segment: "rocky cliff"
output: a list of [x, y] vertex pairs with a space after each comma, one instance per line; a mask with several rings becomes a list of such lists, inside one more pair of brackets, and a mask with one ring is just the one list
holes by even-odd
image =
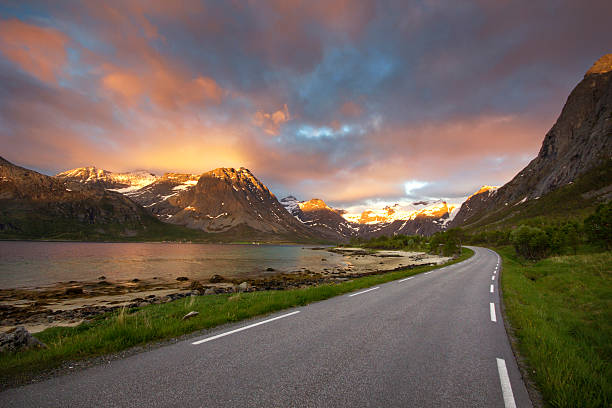
[[494, 192], [486, 191], [474, 196], [463, 204], [458, 214], [450, 225], [451, 227], [471, 224], [484, 216], [502, 208], [538, 198], [573, 181], [579, 176], [612, 159], [612, 54], [608, 54], [597, 61], [571, 93], [568, 98], [557, 121], [546, 135], [538, 155], [520, 172], [509, 182]]

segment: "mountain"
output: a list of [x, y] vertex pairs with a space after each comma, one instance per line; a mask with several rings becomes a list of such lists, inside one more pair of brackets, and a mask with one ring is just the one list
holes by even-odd
[[[513, 212], [520, 211], [524, 202], [536, 200], [560, 188], [569, 184], [593, 171], [606, 171], [600, 168], [609, 166], [612, 160], [612, 54], [607, 54], [598, 60], [570, 94], [557, 121], [546, 135], [538, 155], [508, 183], [496, 190], [483, 191], [473, 196], [463, 204], [458, 214], [450, 225], [451, 227], [471, 225], [487, 217], [492, 218], [511, 217]], [[599, 189], [602, 195], [609, 190], [610, 179], [603, 178], [593, 187], [596, 196]]]
[[137, 190], [123, 193], [141, 205], [161, 220], [165, 221], [174, 216], [177, 212], [177, 207], [172, 200], [168, 201], [169, 198], [175, 197], [181, 192], [193, 189], [198, 182], [200, 175], [193, 174], [167, 173], [155, 181]]
[[298, 201], [295, 197], [289, 196], [280, 201], [286, 210], [302, 223], [311, 228], [317, 231], [318, 234], [330, 240], [345, 241], [359, 234], [359, 226], [349, 221], [342, 217], [342, 210], [337, 210], [330, 207], [322, 200], [317, 198], [302, 202]]
[[449, 204], [444, 201], [424, 202], [417, 202], [404, 207], [397, 204], [383, 208], [382, 210], [370, 209], [358, 214], [350, 214], [344, 210], [331, 208], [323, 201], [319, 199], [314, 199], [307, 201], [298, 201], [293, 195], [280, 200], [285, 209], [301, 222], [317, 230], [318, 233], [327, 236], [335, 236], [344, 240], [354, 237], [363, 237], [367, 238], [383, 235], [410, 234], [431, 235], [439, 231], [444, 230], [458, 210], [458, 206]]
[[62, 180], [19, 167], [0, 157], [0, 237], [47, 237], [65, 234], [72, 236], [84, 230], [95, 230], [102, 235], [107, 227], [117, 231], [118, 235], [130, 236], [143, 229], [156, 220], [150, 216], [138, 205], [121, 194], [103, 189], [95, 185], [80, 185], [70, 189]]
[[145, 171], [139, 171], [123, 173], [116, 173], [94, 167], [83, 167], [74, 169], [60, 173], [55, 176], [69, 186], [75, 186], [76, 183], [81, 184], [95, 185], [107, 189], [112, 189], [121, 193], [126, 193], [140, 189], [154, 182], [158, 179], [155, 175]]
[[220, 168], [198, 175], [168, 173], [153, 183], [139, 190], [128, 193], [129, 197], [147, 209], [162, 221], [212, 233], [219, 233], [250, 239], [254, 237], [261, 239], [276, 237], [283, 237], [289, 240], [321, 240], [317, 233], [299, 222], [284, 209], [273, 194], [246, 168]]
[[[457, 213], [458, 205], [449, 204], [445, 201], [439, 199], [438, 201], [428, 202], [425, 201], [413, 203], [409, 206], [403, 207], [397, 204], [393, 206], [386, 207], [382, 210], [367, 210], [361, 213], [359, 218], [360, 228], [360, 236], [367, 238], [385, 235], [389, 236], [398, 234], [409, 235], [422, 235], [429, 236], [435, 233], [446, 229], [449, 223]], [[355, 219], [355, 215], [344, 215], [351, 219]]]
[[466, 220], [484, 213], [488, 210], [489, 206], [492, 201], [492, 197], [497, 194], [499, 187], [496, 187], [484, 185], [477, 191], [468, 197], [464, 203], [461, 206], [458, 212], [450, 224], [451, 227], [464, 224]]

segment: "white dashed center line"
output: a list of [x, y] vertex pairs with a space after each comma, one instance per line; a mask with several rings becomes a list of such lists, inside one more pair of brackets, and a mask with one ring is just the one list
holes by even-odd
[[490, 286], [490, 293], [493, 293], [494, 291], [494, 286], [492, 283]]
[[366, 293], [371, 291], [379, 289], [379, 287], [374, 287], [360, 292], [349, 295], [349, 297], [351, 297]]
[[492, 276], [492, 279], [490, 280], [494, 281], [495, 280], [495, 276]]
[[293, 315], [301, 312], [299, 311], [296, 311], [279, 316], [246, 326], [233, 330], [217, 335], [206, 338], [192, 343], [192, 345], [198, 345], [210, 341], [232, 334], [248, 329], [264, 324], [280, 319]]
[[492, 323], [497, 321], [496, 318], [495, 305], [494, 303], [490, 303], [490, 315]]

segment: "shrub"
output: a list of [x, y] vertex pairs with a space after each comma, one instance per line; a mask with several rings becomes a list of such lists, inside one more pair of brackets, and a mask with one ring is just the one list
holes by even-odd
[[516, 253], [526, 259], [534, 260], [541, 259], [547, 256], [551, 248], [551, 243], [549, 235], [542, 229], [525, 225], [521, 225], [511, 233], [510, 240], [515, 249]]
[[602, 246], [609, 251], [612, 247], [612, 202], [609, 202], [598, 206], [595, 213], [588, 217], [584, 222], [584, 226], [586, 234], [590, 242]]

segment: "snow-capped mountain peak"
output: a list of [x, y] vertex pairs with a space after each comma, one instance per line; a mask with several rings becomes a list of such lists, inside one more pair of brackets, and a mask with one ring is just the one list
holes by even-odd
[[130, 172], [117, 173], [95, 167], [96, 166], [89, 166], [70, 170], [57, 174], [55, 177], [65, 182], [71, 183], [88, 184], [98, 185], [104, 188], [122, 193], [126, 193], [140, 189], [156, 181], [159, 177], [149, 172], [141, 170]]

